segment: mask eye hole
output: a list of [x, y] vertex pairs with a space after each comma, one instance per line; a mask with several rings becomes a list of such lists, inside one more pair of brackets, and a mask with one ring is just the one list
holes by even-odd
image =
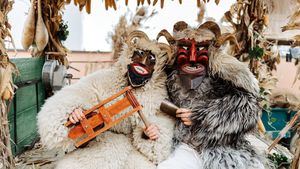
[[182, 49], [183, 47], [183, 49], [188, 51], [189, 49], [189, 47], [187, 46], [181, 46]]
[[197, 51], [200, 51], [205, 49], [206, 48], [202, 46], [198, 46], [200, 47], [197, 47]]
[[144, 51], [139, 49], [138, 48], [138, 52], [140, 56], [143, 56], [144, 55]]
[[151, 54], [149, 54], [148, 58], [151, 64], [155, 64], [156, 60], [155, 55]]

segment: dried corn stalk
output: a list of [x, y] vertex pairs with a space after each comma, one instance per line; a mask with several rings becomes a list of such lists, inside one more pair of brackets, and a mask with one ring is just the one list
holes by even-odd
[[[87, 13], [90, 13], [91, 11], [91, 0], [73, 0], [74, 4], [79, 7], [80, 12], [85, 7]], [[103, 0], [104, 2], [105, 9], [108, 10], [109, 8], [113, 8], [115, 11], [117, 8], [117, 0]], [[137, 6], [143, 5], [147, 2], [148, 6], [149, 5], [153, 4], [154, 7], [159, 1], [157, 0], [152, 0], [154, 1], [148, 0], [136, 0], [137, 4]], [[209, 2], [209, 0], [197, 0], [197, 6], [200, 7], [200, 5], [201, 1], [205, 3]], [[165, 4], [165, 0], [160, 0], [160, 6], [162, 8], [163, 8]], [[72, 0], [65, 0], [66, 5], [67, 4], [71, 3]], [[219, 4], [220, 0], [215, 0], [214, 2], [217, 4]], [[128, 5], [129, 0], [125, 0], [125, 5]], [[179, 3], [182, 4], [182, 0], [178, 0]]]
[[199, 7], [199, 12], [197, 17], [197, 21], [200, 23], [204, 22], [203, 21], [206, 9], [205, 7], [205, 3], [200, 1], [201, 0], [198, 0], [197, 3], [198, 9]]
[[[300, 0], [297, 0], [298, 5], [297, 6], [295, 13], [291, 16], [289, 21], [287, 25], [282, 28], [282, 31], [291, 30], [300, 30]], [[300, 138], [298, 137], [297, 141], [296, 141], [298, 145], [294, 154], [294, 160], [293, 158], [291, 169], [300, 169]], [[300, 77], [300, 64], [298, 64], [297, 71], [294, 82], [295, 83], [298, 78], [299, 81]], [[294, 44], [296, 44], [296, 42], [300, 43], [300, 34], [294, 37]], [[296, 128], [299, 135], [300, 132], [300, 124], [298, 121], [298, 123], [296, 126]], [[293, 107], [299, 110], [300, 108], [300, 103], [298, 103], [298, 105]]]
[[13, 0], [0, 0], [0, 165], [4, 168], [15, 168], [15, 164], [11, 150], [10, 140], [9, 127], [7, 116], [8, 110], [6, 104], [6, 100], [12, 99], [14, 87], [12, 80], [12, 73], [16, 71], [16, 67], [9, 61], [6, 50], [4, 40], [10, 38], [13, 43], [10, 32], [10, 25], [7, 19], [7, 15], [12, 8]]
[[[83, 11], [81, 10], [85, 7], [87, 13], [90, 14], [91, 12], [91, 0], [73, 0], [75, 6], [78, 6], [80, 11]], [[72, 1], [70, 0], [65, 0], [65, 3], [68, 4]]]
[[261, 95], [264, 100], [260, 103], [264, 108], [268, 108], [269, 98], [272, 90], [275, 86], [277, 80], [272, 75], [271, 71], [275, 69], [276, 71], [276, 63], [280, 62], [279, 54], [276, 43], [271, 42], [267, 41], [263, 34], [264, 29], [268, 26], [268, 14], [272, 5], [272, 2], [268, 0], [254, 0], [250, 1], [244, 0], [237, 0], [237, 2], [225, 13], [224, 18], [227, 22], [231, 24], [234, 29], [236, 37], [241, 48], [239, 51], [237, 51], [236, 57], [242, 61], [249, 61], [249, 66], [251, 70], [256, 76], [259, 81], [261, 89]]
[[[70, 2], [69, 1], [63, 0], [43, 0], [42, 3], [43, 19], [47, 28], [49, 36], [49, 41], [44, 51], [47, 52], [56, 52], [56, 54], [53, 54], [49, 56], [51, 59], [55, 59], [66, 65], [68, 64], [68, 63], [65, 56], [68, 50], [64, 47], [59, 38], [57, 35], [57, 33], [59, 30], [60, 25], [62, 21], [62, 13], [64, 9], [66, 2]], [[79, 6], [80, 4], [78, 3], [82, 1], [76, 1], [76, 4], [77, 2]]]
[[127, 36], [133, 31], [138, 29], [142, 27], [142, 22], [152, 17], [157, 13], [153, 11], [152, 12], [148, 12], [145, 8], [139, 8], [136, 13], [132, 19], [130, 19], [129, 23], [127, 22], [126, 17], [129, 13], [125, 14], [124, 16], [120, 17], [119, 22], [116, 26], [114, 31], [110, 36], [112, 40], [113, 55], [113, 59], [116, 60], [121, 52], [122, 46], [124, 43]]
[[296, 30], [300, 29], [300, 3], [298, 0], [297, 3], [298, 3], [296, 8], [295, 8], [296, 10], [293, 15], [290, 16], [289, 21], [287, 24], [288, 25], [283, 26], [282, 29], [283, 32], [289, 30]]

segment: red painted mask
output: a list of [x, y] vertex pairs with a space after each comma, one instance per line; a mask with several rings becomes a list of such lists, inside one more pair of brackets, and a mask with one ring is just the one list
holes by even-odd
[[177, 54], [177, 64], [180, 71], [184, 74], [186, 74], [198, 76], [205, 74], [208, 63], [208, 48], [209, 42], [197, 42], [193, 39], [182, 39], [178, 41]]

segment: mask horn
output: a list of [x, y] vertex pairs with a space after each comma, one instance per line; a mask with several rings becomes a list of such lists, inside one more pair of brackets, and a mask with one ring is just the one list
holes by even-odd
[[207, 29], [211, 31], [215, 34], [216, 39], [218, 39], [221, 35], [221, 30], [217, 23], [216, 23], [212, 21], [208, 21], [204, 23], [199, 26], [197, 30], [198, 31], [201, 29]]
[[218, 48], [222, 46], [226, 41], [230, 41], [230, 42], [234, 43], [234, 45], [238, 48], [236, 49], [240, 50], [240, 47], [236, 38], [233, 34], [229, 33], [225, 33], [221, 35], [216, 41], [214, 45], [217, 49]]
[[160, 37], [163, 36], [164, 36], [170, 45], [174, 45], [176, 41], [175, 40], [173, 36], [165, 29], [161, 30], [158, 34], [156, 39], [159, 40]]
[[147, 34], [142, 31], [136, 30], [132, 32], [128, 35], [128, 37], [126, 41], [127, 44], [133, 44], [132, 40], [135, 38], [144, 39], [147, 41], [151, 41], [150, 40], [147, 35]]
[[173, 27], [173, 32], [177, 32], [182, 31], [188, 28], [188, 24], [187, 23], [183, 21], [178, 21], [180, 22], [175, 23]]

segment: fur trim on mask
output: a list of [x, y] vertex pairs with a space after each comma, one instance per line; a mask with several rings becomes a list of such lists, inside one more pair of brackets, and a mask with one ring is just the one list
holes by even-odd
[[[168, 58], [166, 54], [166, 51], [161, 50], [157, 45], [156, 41], [152, 41], [150, 42], [142, 39], [137, 42], [134, 46], [130, 46], [126, 44], [124, 45], [122, 50], [121, 55], [118, 60], [115, 64], [114, 66], [118, 69], [119, 69], [120, 73], [126, 75], [128, 68], [127, 70], [127, 65], [133, 62], [132, 61], [131, 59], [135, 50], [140, 49], [145, 50], [149, 50], [154, 54], [156, 58], [156, 62], [154, 67], [154, 71], [151, 78], [146, 84], [145, 86], [151, 86], [158, 82], [158, 81], [161, 82], [162, 74], [164, 74], [164, 69]], [[164, 81], [163, 81], [161, 85], [164, 85]]]
[[240, 87], [253, 94], [256, 96], [260, 95], [259, 94], [259, 88], [258, 81], [247, 66], [247, 65], [239, 61], [234, 57], [224, 52], [225, 49], [221, 48], [217, 49], [218, 48], [211, 47], [209, 50], [209, 65], [210, 71], [213, 76], [217, 76], [225, 80], [232, 82], [235, 86]]
[[208, 30], [204, 29], [200, 31], [198, 29], [198, 31], [191, 28], [188, 28], [182, 31], [179, 31], [174, 33], [174, 37], [176, 40], [185, 39], [195, 39], [195, 41], [200, 42], [204, 41], [211, 40], [216, 37], [215, 36], [210, 30]]

